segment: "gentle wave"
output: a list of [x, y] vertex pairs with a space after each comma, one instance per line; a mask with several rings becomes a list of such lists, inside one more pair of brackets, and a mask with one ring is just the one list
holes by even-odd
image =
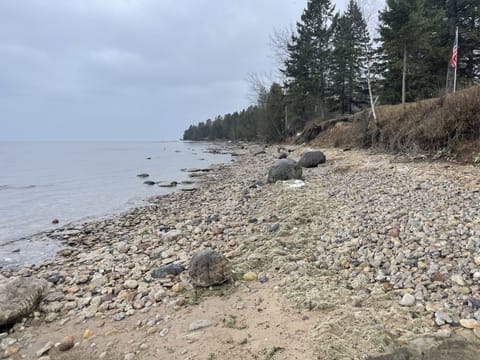
[[17, 190], [32, 189], [37, 187], [37, 185], [0, 185], [0, 190]]

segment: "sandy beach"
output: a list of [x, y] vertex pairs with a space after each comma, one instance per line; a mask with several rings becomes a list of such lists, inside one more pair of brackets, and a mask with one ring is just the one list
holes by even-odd
[[[37, 266], [0, 273], [7, 278], [22, 276], [43, 278], [49, 281], [48, 293], [32, 316], [0, 334], [0, 358], [24, 359], [365, 359], [400, 349], [410, 352], [426, 348], [440, 349], [445, 342], [462, 346], [448, 346], [451, 356], [462, 354], [464, 359], [480, 350], [480, 168], [440, 162], [412, 162], [397, 156], [355, 150], [323, 149], [328, 161], [317, 168], [303, 169], [304, 182], [286, 181], [268, 185], [265, 180], [269, 168], [279, 156], [279, 147], [273, 146], [256, 155], [252, 146], [232, 147], [236, 161], [228, 165], [215, 165], [201, 176], [202, 180], [195, 191], [181, 191], [151, 200], [151, 205], [105, 220], [62, 229], [55, 235], [64, 244], [55, 258]], [[232, 265], [232, 280], [220, 286], [199, 290], [190, 285], [187, 266], [194, 253], [207, 247], [225, 255]], [[157, 268], [172, 263], [182, 265], [186, 270], [179, 275], [159, 278], [152, 275]], [[300, 146], [290, 148], [289, 158], [297, 160], [308, 148]], [[60, 352], [58, 344], [71, 341], [74, 345], [72, 349]]]

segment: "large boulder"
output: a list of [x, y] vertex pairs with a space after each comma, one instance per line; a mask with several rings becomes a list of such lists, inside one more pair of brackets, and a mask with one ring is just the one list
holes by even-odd
[[189, 265], [189, 273], [192, 285], [196, 287], [209, 287], [209, 286], [221, 284], [227, 281], [231, 278], [231, 266], [227, 259], [221, 254], [210, 249], [206, 249], [195, 253], [192, 258]]
[[307, 168], [317, 167], [318, 165], [326, 162], [326, 158], [323, 152], [319, 151], [310, 151], [305, 153], [304, 153], [298, 162], [299, 166]]
[[274, 183], [277, 181], [282, 180], [297, 179], [301, 179], [302, 175], [302, 170], [298, 163], [293, 160], [289, 159], [280, 159], [270, 168], [267, 179], [268, 183]]
[[0, 279], [0, 326], [12, 324], [33, 312], [41, 300], [46, 294], [48, 287], [48, 283], [46, 280], [42, 279], [27, 277], [19, 277], [12, 279]]

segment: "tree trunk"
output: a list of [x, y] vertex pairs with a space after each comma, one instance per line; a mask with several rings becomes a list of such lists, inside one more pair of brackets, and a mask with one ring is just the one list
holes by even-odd
[[368, 89], [371, 108], [371, 113], [373, 117], [376, 126], [377, 125], [378, 126], [377, 118], [375, 110], [375, 103], [373, 97], [373, 93], [371, 83], [371, 72], [370, 67], [369, 50], [367, 47], [365, 50], [366, 59], [367, 75], [367, 83]]
[[406, 43], [404, 44], [403, 55], [403, 65], [402, 84], [402, 105], [404, 113], [406, 109], [405, 95], [406, 89], [405, 90], [406, 84], [406, 74], [407, 56], [407, 52]]

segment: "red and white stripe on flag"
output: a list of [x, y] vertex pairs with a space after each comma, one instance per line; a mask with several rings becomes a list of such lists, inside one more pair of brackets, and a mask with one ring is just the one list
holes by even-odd
[[457, 67], [457, 61], [458, 43], [458, 32], [456, 32], [456, 33], [452, 54], [450, 61], [451, 66], [456, 69]]
[[453, 68], [457, 68], [457, 49], [458, 49], [457, 45], [454, 45], [452, 53], [452, 56], [450, 60], [450, 63]]

